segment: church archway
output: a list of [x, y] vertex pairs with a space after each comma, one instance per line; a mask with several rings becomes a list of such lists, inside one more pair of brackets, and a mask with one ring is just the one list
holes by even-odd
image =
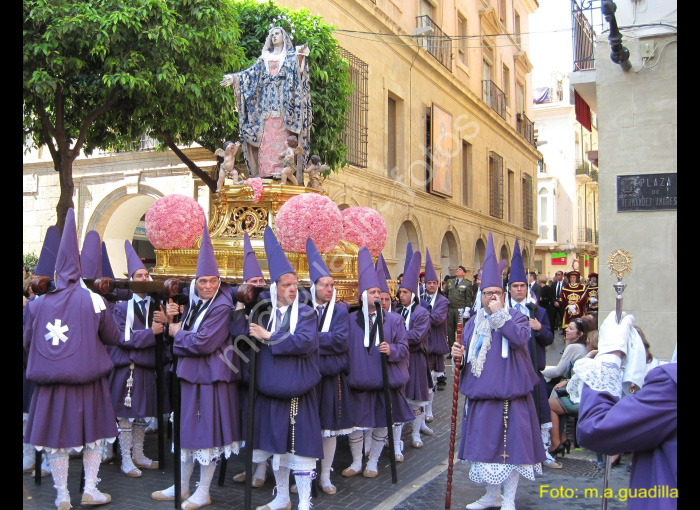
[[396, 258], [398, 261], [394, 269], [394, 274], [391, 275], [396, 278], [399, 274], [403, 273], [403, 269], [405, 264], [406, 252], [406, 247], [409, 241], [412, 243], [413, 252], [420, 249], [419, 240], [417, 230], [412, 221], [406, 220], [400, 226], [397, 233], [395, 249]]

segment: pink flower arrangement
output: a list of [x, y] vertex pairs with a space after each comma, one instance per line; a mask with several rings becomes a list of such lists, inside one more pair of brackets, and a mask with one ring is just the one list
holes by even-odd
[[328, 253], [336, 247], [343, 234], [343, 219], [336, 203], [327, 197], [316, 193], [307, 193], [290, 198], [279, 210], [276, 217], [276, 234], [282, 248], [286, 251], [300, 253], [306, 253], [306, 241], [310, 236], [320, 253]]
[[384, 248], [387, 238], [388, 233], [385, 221], [381, 215], [375, 210], [369, 207], [365, 207], [353, 206], [342, 211], [343, 225], [344, 232], [343, 237], [344, 240], [355, 244], [360, 247], [365, 245], [373, 257], [378, 256]]
[[193, 199], [182, 195], [172, 194], [163, 197], [157, 200], [149, 207], [145, 217], [145, 226], [147, 235], [152, 245], [157, 249], [187, 249], [192, 248], [195, 238], [202, 234], [206, 218], [203, 210], [199, 203]]
[[254, 193], [253, 198], [254, 203], [259, 202], [262, 197], [263, 191], [263, 183], [261, 178], [256, 177], [254, 178], [250, 178], [245, 181], [245, 184], [251, 187]]

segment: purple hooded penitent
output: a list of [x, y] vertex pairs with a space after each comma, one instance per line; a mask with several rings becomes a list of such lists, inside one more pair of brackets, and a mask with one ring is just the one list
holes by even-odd
[[126, 253], [128, 272], [129, 278], [132, 278], [135, 272], [140, 269], [146, 269], [143, 263], [140, 258], [136, 253], [131, 244], [128, 240], [125, 240], [125, 255]]
[[[80, 262], [74, 210], [68, 209], [56, 261], [56, 288], [29, 303], [24, 332], [24, 348], [28, 353], [26, 378], [37, 383], [30, 407], [24, 442], [49, 448], [79, 447], [98, 440], [116, 438], [117, 432], [106, 376], [113, 367], [104, 344], [115, 345], [119, 339], [119, 332], [110, 312], [104, 306], [96, 309], [92, 294], [80, 285]], [[97, 251], [99, 260], [100, 247], [98, 243]]]
[[382, 254], [380, 253], [377, 260], [377, 264], [382, 268], [384, 273], [384, 277], [386, 280], [390, 280], [391, 278], [387, 265], [384, 259]]
[[95, 279], [102, 276], [101, 247], [101, 243], [99, 235], [96, 231], [92, 230], [86, 234], [80, 255], [81, 277], [88, 279]]
[[330, 271], [329, 271], [311, 238], [307, 238], [306, 247], [306, 252], [309, 268], [310, 281], [315, 284], [320, 277], [331, 276]]
[[[390, 292], [384, 271], [379, 260], [378, 260], [375, 268], [379, 285], [381, 292], [386, 293], [390, 293]], [[381, 257], [381, 254], [378, 256]]]
[[250, 241], [249, 235], [245, 231], [243, 240], [244, 250], [243, 275], [244, 282], [246, 282], [250, 279], [257, 277], [264, 278], [263, 273], [260, 267]]
[[219, 272], [213, 248], [209, 234], [207, 225], [205, 221], [203, 228], [202, 240], [201, 244], [196, 272], [196, 278], [204, 276], [219, 276]]
[[509, 276], [508, 285], [516, 282], [528, 284], [525, 272], [524, 264], [522, 258], [521, 252], [519, 246], [518, 238], [516, 237], [513, 254], [511, 262], [511, 267]]
[[60, 233], [57, 226], [50, 226], [47, 230], [39, 259], [33, 274], [40, 276], [45, 276], [53, 278], [58, 250], [60, 242]]
[[403, 272], [405, 276], [412, 257], [413, 252], [412, 249], [412, 243], [408, 242], [406, 249], [406, 254], [405, 258]]
[[114, 279], [114, 275], [106, 248], [106, 244], [102, 241], [102, 276]]
[[418, 283], [421, 261], [421, 253], [417, 251], [414, 252], [410, 263], [406, 269], [401, 283], [399, 288], [404, 288], [412, 292], [417, 295], [418, 291]]
[[432, 262], [429, 251], [426, 247], [426, 255], [425, 278], [425, 282], [434, 281], [439, 281]]
[[363, 245], [358, 252], [358, 283], [359, 295], [362, 295], [363, 292], [371, 288], [380, 287], [380, 285], [369, 250]]
[[501, 275], [502, 271], [496, 259], [492, 232], [490, 232], [487, 244], [484, 262], [482, 268], [482, 276], [480, 289], [484, 289], [490, 287], [494, 287], [503, 288], [503, 283]]
[[270, 276], [270, 281], [273, 283], [277, 281], [281, 276], [287, 273], [295, 273], [276, 237], [272, 229], [268, 226], [265, 231], [264, 236], [264, 243]]

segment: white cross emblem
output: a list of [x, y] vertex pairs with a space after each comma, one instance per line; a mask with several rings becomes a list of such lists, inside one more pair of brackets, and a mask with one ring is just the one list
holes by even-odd
[[65, 332], [69, 329], [67, 325], [61, 326], [61, 319], [56, 319], [54, 324], [47, 323], [46, 327], [49, 331], [49, 333], [45, 334], [45, 338], [47, 341], [51, 339], [54, 346], [59, 345], [59, 340], [65, 343], [67, 341], [68, 337], [63, 334]]

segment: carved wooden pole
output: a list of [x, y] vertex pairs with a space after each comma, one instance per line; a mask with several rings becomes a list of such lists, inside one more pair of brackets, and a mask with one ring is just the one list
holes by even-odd
[[[454, 453], [456, 430], [457, 412], [458, 408], [459, 388], [459, 383], [461, 358], [453, 358], [454, 366], [454, 376], [453, 399], [451, 422], [448, 463], [447, 484], [445, 502], [445, 509], [449, 510], [451, 507], [452, 478], [453, 473]], [[462, 345], [462, 339], [463, 323], [459, 322], [457, 326], [456, 345]]]

